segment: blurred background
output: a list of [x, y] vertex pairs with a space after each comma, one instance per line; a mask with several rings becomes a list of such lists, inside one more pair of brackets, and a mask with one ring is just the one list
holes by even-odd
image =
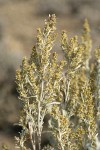
[[[19, 68], [23, 55], [28, 57], [34, 44], [35, 45], [37, 28], [39, 27], [43, 27], [44, 21], [48, 16], [50, 14], [56, 14], [57, 18], [57, 32], [61, 34], [61, 30], [65, 29], [70, 36], [76, 35], [80, 35], [82, 31], [82, 26], [85, 18], [87, 18], [89, 21], [91, 29], [91, 34], [93, 42], [93, 49], [100, 44], [100, 0], [44, 0], [0, 0], [0, 150], [2, 145], [2, 144], [6, 143], [10, 149], [10, 150], [14, 150], [14, 137], [21, 130], [13, 124], [17, 123], [19, 118], [19, 109], [20, 107], [18, 99], [18, 94], [16, 90], [15, 77], [15, 72], [17, 68]], [[61, 53], [60, 49], [55, 45], [55, 52], [57, 50], [60, 55]]]

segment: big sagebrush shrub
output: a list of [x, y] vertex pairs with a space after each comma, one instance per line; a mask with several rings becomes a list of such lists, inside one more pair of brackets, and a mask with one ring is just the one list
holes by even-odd
[[49, 145], [43, 148], [49, 150], [74, 150], [97, 149], [96, 141], [97, 137], [98, 129], [96, 122], [100, 117], [100, 106], [99, 102], [100, 98], [100, 48], [95, 49], [95, 63], [90, 64], [92, 45], [90, 34], [90, 30], [89, 25], [87, 19], [84, 23], [82, 37], [78, 40], [77, 35], [69, 39], [66, 33], [66, 31], [62, 31], [61, 40], [60, 40], [62, 52], [64, 53], [65, 58], [61, 61], [59, 61], [56, 52], [51, 53], [57, 34], [55, 33], [56, 27], [56, 19], [55, 15], [49, 15], [49, 19], [45, 21], [44, 29], [37, 29], [37, 39], [36, 43], [33, 47], [29, 60], [25, 57], [23, 60], [19, 70], [17, 70], [16, 75], [16, 81], [18, 86], [19, 98], [22, 103], [22, 109], [20, 113], [20, 119], [19, 123], [23, 128], [22, 132], [20, 133], [20, 137], [16, 137], [17, 142], [17, 146], [22, 150], [28, 150], [27, 141], [30, 141], [31, 143], [32, 150], [41, 150], [41, 137], [43, 133], [44, 118], [48, 113], [51, 116], [48, 122], [49, 126], [49, 130], [55, 138], [54, 143], [50, 147]]

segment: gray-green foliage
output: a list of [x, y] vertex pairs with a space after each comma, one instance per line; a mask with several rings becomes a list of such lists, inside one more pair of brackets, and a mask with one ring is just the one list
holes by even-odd
[[[64, 51], [65, 59], [59, 62], [57, 57], [57, 53], [53, 52], [53, 54], [50, 53], [52, 49], [57, 35], [55, 32], [56, 28], [56, 15], [49, 15], [49, 19], [45, 21], [44, 29], [38, 29], [37, 41], [35, 46], [33, 47], [31, 55], [29, 60], [26, 58], [23, 59], [22, 64], [20, 68], [16, 73], [16, 82], [18, 86], [19, 98], [23, 104], [23, 109], [21, 110], [19, 123], [23, 128], [22, 132], [20, 133], [20, 137], [16, 137], [18, 147], [23, 150], [27, 150], [29, 149], [26, 145], [27, 141], [30, 140], [32, 148], [32, 150], [41, 149], [41, 138], [43, 130], [44, 119], [45, 115], [49, 113], [51, 115], [51, 119], [49, 121], [49, 129], [52, 133], [54, 137], [55, 141], [53, 148], [49, 147], [44, 147], [48, 149], [63, 150], [79, 150], [88, 148], [96, 149], [96, 137], [97, 131], [96, 120], [96, 116], [99, 116], [99, 106], [95, 106], [95, 102], [98, 101], [100, 84], [96, 81], [99, 80], [100, 73], [98, 67], [100, 59], [100, 49], [98, 48], [95, 55], [97, 63], [90, 65], [89, 64], [91, 48], [91, 41], [89, 25], [87, 20], [85, 20], [81, 41], [80, 43], [78, 39], [79, 37], [75, 36], [69, 40], [65, 30], [62, 33], [61, 42], [61, 46], [63, 53]], [[65, 74], [62, 70], [66, 67]], [[95, 89], [93, 87], [95, 83]]]

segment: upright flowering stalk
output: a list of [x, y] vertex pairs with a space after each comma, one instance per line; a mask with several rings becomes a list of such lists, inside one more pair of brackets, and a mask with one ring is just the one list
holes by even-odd
[[96, 147], [95, 139], [96, 137], [96, 125], [95, 108], [95, 104], [92, 91], [91, 90], [91, 85], [89, 76], [90, 72], [89, 67], [89, 61], [90, 57], [91, 45], [90, 31], [89, 26], [87, 20], [85, 20], [81, 42], [78, 42], [78, 40], [77, 36], [72, 37], [74, 38], [69, 39], [65, 31], [63, 33], [62, 31], [61, 46], [63, 51], [65, 55], [66, 63], [66, 84], [67, 86], [63, 88], [63, 92], [66, 98], [66, 92], [67, 94], [67, 100], [65, 97], [66, 105], [66, 112], [69, 117], [70, 122], [69, 123], [71, 130], [70, 128], [69, 140], [70, 144], [68, 144], [68, 150], [76, 150], [88, 148], [90, 147], [95, 149]]
[[33, 47], [31, 55], [29, 60], [26, 58], [23, 59], [22, 64], [19, 70], [17, 70], [16, 77], [16, 81], [18, 86], [19, 98], [22, 102], [22, 109], [19, 123], [23, 128], [22, 132], [20, 134], [20, 138], [16, 138], [19, 144], [19, 146], [22, 150], [26, 149], [26, 148], [25, 144], [28, 139], [29, 138], [31, 142], [32, 148], [34, 150], [38, 149], [41, 150], [41, 136], [43, 128], [43, 121], [49, 107], [50, 108], [54, 103], [55, 105], [55, 99], [57, 99], [57, 94], [59, 93], [60, 87], [59, 83], [62, 74], [63, 62], [59, 64], [57, 64], [57, 53], [56, 55], [55, 51], [51, 57], [51, 51], [55, 41], [56, 35], [54, 32], [56, 29], [55, 25], [56, 21], [56, 19], [55, 15], [50, 15], [47, 21], [45, 21], [45, 25], [43, 30], [39, 29], [38, 30], [37, 41], [35, 46]]
[[[95, 81], [95, 95], [94, 93], [96, 102], [97, 114], [97, 119], [99, 123], [100, 121], [100, 48], [97, 48], [95, 51], [95, 56], [96, 60], [94, 61], [96, 61], [94, 66], [95, 68], [95, 78], [96, 76]], [[99, 134], [100, 136], [100, 131]]]
[[89, 78], [90, 73], [89, 60], [90, 62], [91, 54], [92, 46], [92, 42], [90, 34], [90, 29], [89, 24], [87, 19], [85, 19], [85, 21], [83, 25], [83, 31], [82, 36], [81, 40], [82, 38], [82, 43], [84, 46], [84, 51], [83, 56], [84, 60], [83, 60], [86, 70], [88, 76]]
[[97, 120], [98, 124], [97, 125], [98, 129], [97, 127], [98, 132], [97, 141], [97, 150], [99, 150], [100, 149], [99, 140], [98, 140], [100, 137], [100, 47], [96, 49], [95, 52], [96, 63], [95, 64], [95, 78], [96, 76], [95, 83], [95, 95], [94, 93], [96, 102], [97, 114]]

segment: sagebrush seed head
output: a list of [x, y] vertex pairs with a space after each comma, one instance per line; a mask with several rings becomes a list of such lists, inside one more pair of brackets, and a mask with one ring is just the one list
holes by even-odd
[[[62, 31], [62, 34], [60, 42], [62, 51], [65, 57], [62, 61], [59, 61], [56, 52], [51, 52], [55, 42], [57, 34], [55, 33], [56, 29], [56, 15], [49, 15], [48, 20], [45, 20], [45, 24], [43, 29], [38, 28], [37, 33], [37, 39], [36, 43], [33, 47], [29, 60], [25, 57], [22, 62], [20, 69], [16, 73], [16, 82], [18, 86], [19, 98], [22, 102], [22, 108], [20, 116], [19, 125], [21, 125], [23, 129], [21, 133], [20, 132], [20, 137], [16, 137], [17, 142], [17, 146], [22, 150], [42, 150], [46, 149], [51, 150], [81, 150], [91, 148], [94, 150], [96, 149], [96, 136], [97, 132], [96, 119], [96, 115], [100, 116], [99, 115], [100, 110], [99, 107], [100, 105], [96, 107], [95, 103], [100, 94], [99, 93], [99, 85], [96, 80], [99, 80], [99, 70], [96, 62], [93, 68], [98, 68], [91, 70], [90, 65], [90, 57], [92, 45], [90, 34], [90, 30], [89, 25], [86, 19], [84, 24], [82, 36], [80, 41], [77, 35], [69, 39], [66, 31]], [[42, 137], [44, 121], [44, 117], [48, 114], [51, 116], [48, 122], [49, 126], [49, 130], [55, 139], [53, 143], [49, 146], [42, 147]], [[99, 63], [99, 49], [97, 49], [95, 53], [96, 58]], [[28, 148], [27, 141], [31, 141], [31, 146]], [[92, 86], [95, 82], [95, 88], [92, 88]], [[63, 69], [65, 70], [63, 73]]]

